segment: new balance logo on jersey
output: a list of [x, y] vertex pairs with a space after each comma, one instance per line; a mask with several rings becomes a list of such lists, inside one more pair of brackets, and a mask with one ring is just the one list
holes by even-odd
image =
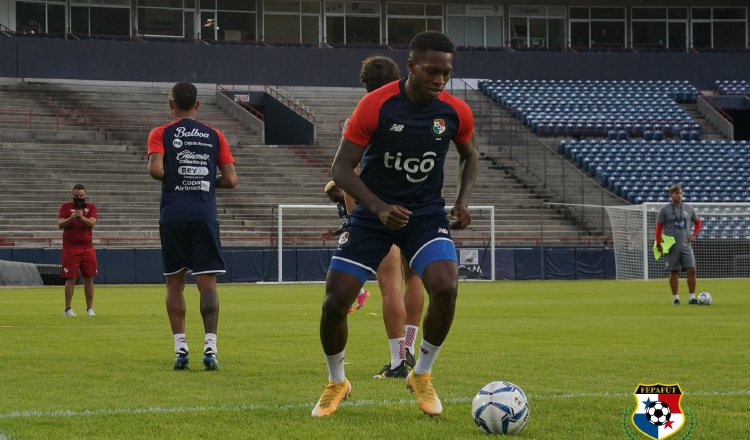
[[385, 168], [391, 168], [400, 171], [406, 171], [406, 179], [412, 183], [420, 183], [427, 179], [430, 171], [434, 168], [436, 153], [431, 151], [423, 153], [422, 158], [414, 157], [404, 159], [401, 152], [397, 152], [395, 156], [387, 151], [384, 156], [384, 164]]
[[395, 132], [402, 132], [404, 128], [404, 125], [394, 123], [389, 130]]
[[448, 230], [444, 228], [439, 228], [438, 231], [439, 234], [446, 234], [446, 235], [448, 234]]

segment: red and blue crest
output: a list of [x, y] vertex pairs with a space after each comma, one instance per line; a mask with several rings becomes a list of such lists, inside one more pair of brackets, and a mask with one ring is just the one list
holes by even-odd
[[680, 404], [681, 399], [683, 394], [679, 384], [649, 384], [639, 384], [634, 393], [636, 401], [636, 406], [631, 418], [634, 427], [641, 433], [653, 439], [664, 439], [676, 433], [685, 426], [686, 418]]
[[433, 133], [438, 136], [443, 134], [446, 130], [446, 124], [444, 119], [434, 119], [433, 122]]

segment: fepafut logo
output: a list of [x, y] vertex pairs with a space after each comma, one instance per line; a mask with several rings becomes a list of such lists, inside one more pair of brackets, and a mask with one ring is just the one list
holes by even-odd
[[[633, 394], [636, 402], [635, 409], [631, 411], [626, 409], [623, 413], [622, 422], [622, 431], [632, 440], [637, 440], [645, 438], [658, 440], [674, 436], [675, 440], [687, 440], [691, 437], [695, 424], [695, 415], [687, 408], [684, 412], [681, 401], [683, 394], [679, 384], [638, 384]], [[684, 427], [688, 428], [682, 433], [678, 434]], [[635, 432], [630, 429], [635, 428]]]

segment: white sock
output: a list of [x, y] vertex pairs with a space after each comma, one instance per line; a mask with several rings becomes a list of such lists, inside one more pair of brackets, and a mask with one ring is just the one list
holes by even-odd
[[430, 373], [434, 362], [441, 347], [442, 346], [434, 346], [423, 339], [420, 346], [420, 353], [413, 371], [418, 374]]
[[213, 333], [205, 333], [204, 353], [209, 350], [215, 354], [217, 353], [217, 349], [216, 345], [217, 335]]
[[329, 380], [339, 383], [343, 383], [345, 379], [344, 366], [344, 354], [345, 350], [343, 350], [339, 353], [334, 355], [329, 356], [327, 355], [325, 356], [329, 374]]
[[178, 333], [180, 334], [175, 334], [173, 335], [174, 341], [174, 347], [175, 353], [177, 353], [183, 350], [187, 352], [188, 350], [188, 346], [186, 342], [185, 334], [183, 333]]
[[404, 337], [400, 338], [388, 339], [391, 357], [390, 363], [391, 369], [398, 367], [402, 361], [406, 359], [405, 352]]
[[418, 326], [410, 325], [406, 324], [404, 328], [405, 328], [405, 340], [406, 346], [409, 350], [412, 355], [415, 355], [415, 343], [419, 328]]
[[673, 294], [673, 299], [678, 300], [679, 300], [679, 295], [677, 294]]
[[694, 292], [693, 293], [689, 293], [689, 299], [691, 300], [695, 299], [696, 296]]
[[366, 291], [363, 286], [359, 291], [358, 296], [364, 295]]

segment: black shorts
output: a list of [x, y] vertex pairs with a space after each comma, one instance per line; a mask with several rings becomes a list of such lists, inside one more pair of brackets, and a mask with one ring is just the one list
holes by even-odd
[[226, 268], [222, 255], [218, 223], [199, 221], [184, 222], [161, 224], [159, 228], [162, 248], [162, 256], [164, 275], [171, 275], [186, 269], [194, 275], [201, 274], [222, 274], [226, 272]]

